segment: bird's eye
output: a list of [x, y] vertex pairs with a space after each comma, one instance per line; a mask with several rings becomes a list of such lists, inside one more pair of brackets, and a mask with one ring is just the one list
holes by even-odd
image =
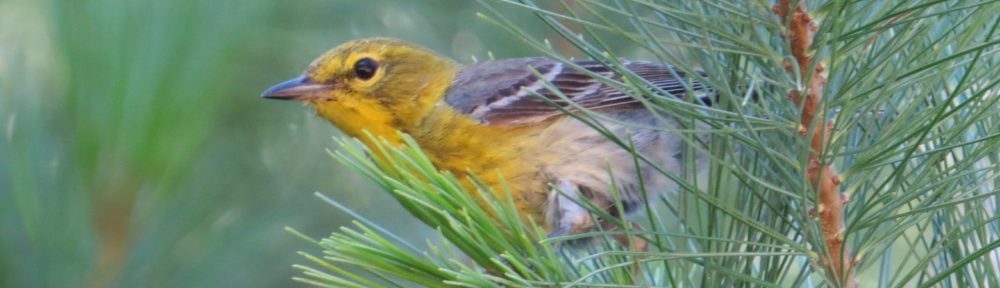
[[354, 72], [357, 77], [363, 80], [367, 80], [373, 77], [377, 70], [378, 66], [377, 62], [370, 58], [363, 58], [354, 63]]

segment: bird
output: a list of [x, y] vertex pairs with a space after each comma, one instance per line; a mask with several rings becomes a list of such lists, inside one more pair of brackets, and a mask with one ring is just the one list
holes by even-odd
[[[685, 156], [685, 142], [675, 129], [679, 127], [675, 118], [645, 107], [636, 93], [617, 88], [607, 81], [623, 81], [623, 76], [596, 60], [561, 61], [545, 57], [534, 57], [493, 60], [463, 65], [419, 45], [392, 38], [369, 38], [350, 41], [333, 48], [311, 62], [303, 74], [268, 88], [262, 94], [263, 98], [302, 101], [348, 136], [354, 137], [371, 147], [376, 146], [365, 132], [396, 145], [402, 145], [402, 132], [411, 136], [437, 169], [460, 175], [476, 175], [484, 183], [512, 199], [519, 214], [526, 219], [538, 219], [550, 237], [623, 228], [603, 220], [595, 220], [584, 206], [585, 201], [615, 217], [628, 216], [642, 207], [645, 199], [658, 199], [643, 193], [667, 193], [678, 190], [678, 184], [657, 170], [656, 166], [675, 175], [682, 173], [683, 160]], [[671, 66], [659, 62], [622, 60], [621, 64], [660, 94], [683, 99], [698, 98], [705, 106], [712, 103], [713, 90]], [[613, 141], [572, 114], [583, 108], [598, 114], [597, 121], [609, 132], [630, 142], [648, 161], [636, 161], [630, 149]], [[615, 236], [622, 244], [641, 250], [646, 250], [645, 241]], [[620, 196], [620, 203], [614, 199], [615, 189]], [[499, 189], [502, 180], [507, 189]]]

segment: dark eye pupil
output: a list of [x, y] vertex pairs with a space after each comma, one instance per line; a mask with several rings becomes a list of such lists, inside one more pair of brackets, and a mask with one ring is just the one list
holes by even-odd
[[354, 65], [354, 71], [357, 77], [363, 80], [366, 80], [371, 78], [375, 75], [378, 65], [375, 61], [369, 58], [364, 58], [357, 61]]

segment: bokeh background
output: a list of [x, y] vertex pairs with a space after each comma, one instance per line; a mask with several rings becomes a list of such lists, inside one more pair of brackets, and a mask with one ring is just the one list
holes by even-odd
[[[474, 0], [396, 1], [303, 0], [293, 1], [231, 0], [0, 0], [0, 287], [276, 287], [303, 286], [288, 279], [300, 273], [290, 266], [305, 262], [295, 251], [316, 249], [313, 245], [283, 230], [287, 225], [314, 237], [323, 237], [352, 219], [313, 194], [318, 191], [421, 244], [428, 230], [407, 216], [395, 202], [328, 156], [338, 132], [299, 103], [260, 100], [259, 93], [270, 85], [297, 75], [312, 59], [329, 48], [351, 39], [376, 36], [392, 36], [415, 42], [466, 63], [486, 58], [489, 50], [498, 57], [533, 55], [534, 51], [503, 30], [475, 16], [484, 9]], [[508, 6], [504, 13], [545, 37], [546, 30], [528, 11]]]

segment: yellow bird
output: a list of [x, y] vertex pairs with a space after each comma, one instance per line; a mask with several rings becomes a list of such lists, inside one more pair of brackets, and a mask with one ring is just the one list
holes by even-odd
[[[578, 68], [547, 58], [538, 57], [490, 61], [464, 66], [416, 45], [393, 39], [375, 38], [347, 42], [327, 52], [311, 63], [303, 75], [271, 87], [261, 95], [266, 98], [304, 101], [346, 134], [366, 141], [363, 130], [396, 143], [401, 143], [399, 132], [410, 134], [437, 167], [460, 176], [471, 172], [499, 190], [499, 173], [507, 183], [512, 197], [521, 215], [543, 220], [551, 236], [580, 233], [594, 230], [600, 225], [605, 229], [616, 229], [605, 223], [594, 223], [578, 197], [584, 197], [613, 216], [619, 213], [612, 196], [613, 181], [621, 196], [622, 210], [628, 213], [642, 206], [643, 198], [639, 175], [649, 194], [675, 190], [677, 185], [647, 164], [636, 165], [630, 152], [582, 122], [565, 114], [562, 110], [572, 111], [576, 105], [598, 112], [607, 117], [601, 123], [621, 139], [630, 138], [637, 151], [670, 173], [680, 173], [684, 142], [677, 134], [665, 131], [678, 126], [668, 115], [655, 115], [631, 94], [608, 85], [592, 75], [618, 80], [622, 77], [596, 61], [577, 61]], [[711, 97], [709, 89], [667, 66], [652, 62], [625, 61], [624, 66], [651, 85], [673, 96], [683, 97], [692, 92], [707, 103]], [[575, 104], [569, 103], [545, 86], [550, 83]], [[644, 250], [645, 244], [618, 238], [624, 244], [636, 244]]]

